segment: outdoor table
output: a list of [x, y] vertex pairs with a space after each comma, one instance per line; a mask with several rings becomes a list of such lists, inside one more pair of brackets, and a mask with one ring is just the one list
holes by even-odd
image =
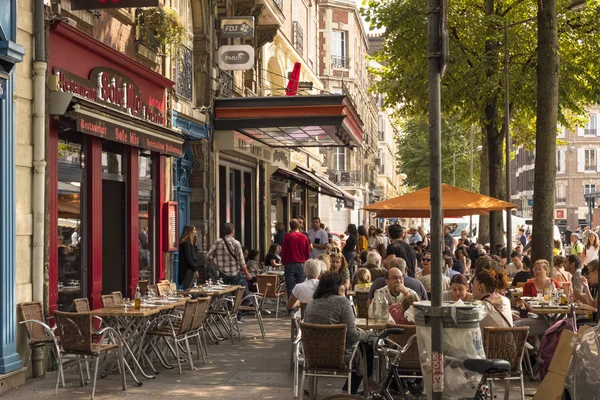
[[[115, 307], [100, 308], [92, 311], [94, 315], [102, 317], [105, 324], [114, 328], [121, 333], [124, 347], [124, 357], [130, 356], [136, 370], [140, 372], [146, 379], [153, 379], [156, 377], [149, 374], [144, 371], [141, 365], [142, 356], [146, 361], [155, 374], [157, 372], [152, 365], [147, 355], [142, 353], [142, 338], [151, 320], [163, 312], [168, 311], [180, 306], [185, 305], [189, 298], [177, 298], [168, 300], [162, 299], [152, 299], [147, 303], [142, 303], [141, 309], [135, 309], [132, 304], [127, 309], [121, 306]], [[125, 359], [125, 366], [138, 386], [143, 385]]]
[[266, 274], [278, 275], [280, 277], [284, 276], [284, 271], [282, 270], [269, 270], [271, 271], [266, 271], [265, 270]]
[[376, 321], [372, 319], [368, 318], [356, 318], [356, 326], [361, 329], [365, 330], [369, 330], [369, 329], [377, 331], [380, 330], [384, 330], [386, 329], [387, 321]]
[[[536, 305], [529, 304], [529, 300], [523, 299], [525, 301], [527, 301], [531, 308], [531, 312], [535, 314], [541, 315], [551, 325], [559, 320], [566, 318], [570, 314], [570, 305]], [[575, 315], [587, 315], [592, 314], [590, 310], [575, 307]]]

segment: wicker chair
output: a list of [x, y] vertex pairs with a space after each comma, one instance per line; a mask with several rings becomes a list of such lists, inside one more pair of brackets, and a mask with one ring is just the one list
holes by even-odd
[[525, 346], [529, 331], [529, 327], [515, 327], [507, 328], [485, 327], [483, 333], [483, 342], [485, 354], [488, 359], [502, 359], [507, 361], [511, 364], [511, 369], [508, 373], [498, 376], [490, 377], [490, 386], [492, 399], [494, 398], [493, 391], [493, 380], [505, 380], [505, 400], [508, 400], [509, 396], [510, 385], [509, 380], [520, 379], [521, 397], [524, 400], [524, 384], [522, 367], [521, 367]]
[[[25, 367], [29, 363], [33, 348], [42, 347], [44, 352], [44, 376], [46, 372], [47, 356], [47, 348], [50, 348], [58, 359], [59, 350], [58, 343], [53, 330], [46, 322], [44, 316], [42, 303], [38, 301], [34, 302], [26, 302], [18, 304], [18, 309], [19, 315], [22, 320], [20, 324], [24, 325], [28, 339], [28, 347], [24, 363]], [[64, 379], [63, 384], [64, 387]]]
[[253, 305], [240, 305], [239, 311], [248, 311], [254, 313], [260, 328], [263, 340], [265, 337], [265, 330], [262, 315], [263, 308], [265, 299], [263, 295], [259, 293], [251, 293], [242, 299], [242, 303], [243, 302], [248, 299], [253, 299]]
[[[263, 295], [265, 299], [276, 299], [276, 318], [278, 318], [278, 314], [279, 310], [280, 300], [282, 297], [287, 298], [285, 282], [279, 283], [279, 278], [277, 275], [269, 274], [257, 274], [256, 276], [259, 293]], [[285, 300], [283, 303], [286, 304]]]
[[[188, 334], [191, 330], [198, 305], [198, 300], [189, 300], [186, 304], [182, 315], [165, 314], [155, 319], [146, 334], [150, 337], [146, 345], [151, 347], [156, 353], [160, 360], [166, 360], [166, 356], [157, 347], [158, 341], [163, 338], [172, 355], [176, 358], [180, 375], [182, 374], [181, 361], [179, 353], [179, 343], [184, 342], [186, 346], [186, 350], [191, 370], [195, 370], [191, 351], [188, 340]], [[173, 338], [173, 346], [168, 342], [167, 338]]]
[[313, 377], [313, 385], [310, 395], [311, 398], [316, 398], [317, 392], [318, 377], [348, 378], [348, 392], [350, 395], [351, 387], [351, 374], [355, 371], [351, 368], [358, 346], [358, 342], [353, 344], [353, 352], [348, 365], [345, 362], [346, 335], [347, 327], [345, 324], [337, 324], [327, 325], [300, 323], [302, 335], [302, 345], [304, 353], [304, 364], [299, 392], [301, 395], [304, 391], [304, 383], [307, 376]]
[[101, 298], [102, 307], [105, 308], [111, 308], [115, 307], [120, 306], [120, 303], [117, 304], [115, 301], [115, 298], [113, 294], [108, 294], [110, 295], [102, 295]]
[[165, 296], [171, 291], [171, 287], [170, 282], [166, 281], [156, 283], [157, 293], [160, 296]]
[[210, 307], [211, 299], [210, 297], [200, 297], [196, 299], [198, 303], [197, 304], [192, 324], [187, 335], [187, 340], [194, 338], [196, 338], [197, 352], [197, 357], [199, 361], [202, 356], [203, 363], [206, 364], [206, 356], [208, 353], [208, 349], [206, 341], [206, 335], [205, 324], [208, 317], [208, 312]]
[[116, 291], [111, 293], [113, 296], [115, 303], [118, 305], [122, 304], [123, 300], [123, 297], [121, 292], [120, 291]]
[[[83, 357], [91, 357], [96, 359], [91, 398], [93, 399], [95, 395], [97, 375], [98, 375], [100, 356], [106, 356], [112, 352], [116, 353], [122, 380], [122, 389], [127, 390], [123, 352], [120, 335], [114, 328], [106, 327], [96, 332], [92, 328], [92, 313], [70, 313], [55, 311], [54, 315], [57, 327], [57, 331], [61, 339], [62, 349], [58, 356], [58, 361], [59, 365], [55, 390], [55, 397], [58, 393], [58, 387], [61, 377], [64, 377], [63, 361], [65, 354], [72, 354], [81, 359]], [[80, 361], [79, 365], [80, 380], [81, 386], [85, 385]], [[96, 341], [92, 338], [95, 333], [100, 338]]]
[[231, 339], [232, 345], [234, 342], [234, 338], [236, 331], [239, 336], [239, 340], [241, 341], [241, 334], [238, 323], [237, 314], [240, 308], [244, 295], [245, 287], [239, 287], [234, 297], [220, 298], [214, 302], [212, 307], [209, 311], [209, 315], [212, 316], [215, 323], [220, 322]]
[[356, 292], [357, 318], [368, 318], [368, 308], [369, 292], [359, 292]]
[[[140, 289], [140, 294], [143, 296], [147, 294], [148, 292], [148, 287], [149, 281], [147, 280], [139, 280], [138, 283], [138, 285]], [[133, 294], [135, 294], [134, 292]]]

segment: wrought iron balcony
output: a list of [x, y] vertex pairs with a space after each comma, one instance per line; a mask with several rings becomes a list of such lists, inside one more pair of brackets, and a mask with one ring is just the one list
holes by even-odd
[[345, 69], [350, 69], [350, 58], [348, 57], [332, 55], [332, 68]]
[[218, 80], [217, 97], [224, 98], [231, 97], [233, 90], [233, 75], [225, 71], [220, 70]]
[[292, 35], [293, 37], [292, 39], [294, 48], [295, 48], [302, 57], [304, 57], [303, 48], [304, 41], [303, 36], [303, 30], [299, 22], [295, 21], [293, 23]]
[[385, 139], [385, 132], [383, 131], [379, 131], [377, 132], [378, 140], [379, 141], [384, 141]]
[[360, 171], [330, 170], [329, 173], [329, 180], [332, 182], [341, 186], [358, 186], [362, 184], [361, 176]]

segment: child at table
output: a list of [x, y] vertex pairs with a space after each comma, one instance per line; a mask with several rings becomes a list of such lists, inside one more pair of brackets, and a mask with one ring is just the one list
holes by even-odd
[[359, 268], [356, 273], [356, 283], [354, 287], [354, 292], [369, 292], [372, 284], [371, 279], [370, 271], [366, 268]]

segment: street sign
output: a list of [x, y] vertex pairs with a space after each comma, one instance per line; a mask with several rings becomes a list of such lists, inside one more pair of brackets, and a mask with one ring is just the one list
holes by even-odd
[[252, 38], [254, 35], [254, 17], [225, 17], [221, 19], [221, 38]]
[[159, 0], [71, 0], [71, 10], [91, 10], [96, 9], [119, 8], [155, 7], [159, 6]]
[[253, 47], [249, 45], [227, 45], [219, 47], [218, 51], [218, 65], [220, 69], [225, 71], [240, 70], [247, 70], [252, 69], [254, 65], [255, 51]]

